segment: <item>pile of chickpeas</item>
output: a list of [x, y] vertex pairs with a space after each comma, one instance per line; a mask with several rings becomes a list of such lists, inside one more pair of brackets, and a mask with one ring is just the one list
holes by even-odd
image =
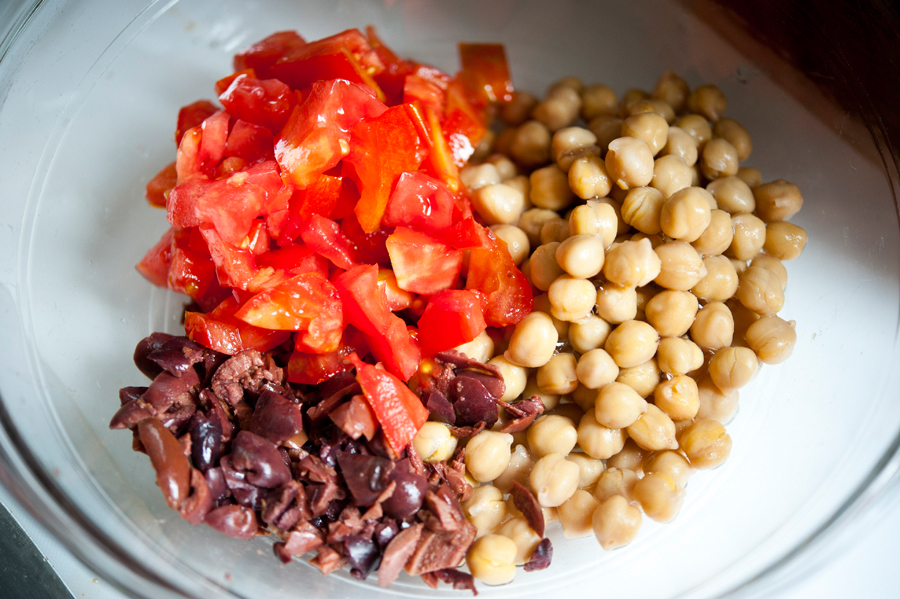
[[752, 155], [752, 138], [739, 122], [723, 116], [728, 101], [718, 88], [708, 84], [692, 90], [681, 77], [666, 71], [651, 93], [631, 89], [620, 100], [607, 85], [586, 85], [571, 76], [552, 85], [543, 100], [521, 91], [498, 114], [507, 127], [484, 142], [461, 175], [479, 215], [505, 244], [535, 291], [534, 311], [511, 330], [486, 332], [458, 349], [474, 359], [496, 366], [504, 376], [506, 402], [538, 395], [546, 410], [526, 431], [514, 435], [488, 429], [467, 440], [456, 440], [445, 425], [428, 421], [413, 443], [425, 460], [449, 459], [465, 441], [465, 461], [474, 492], [462, 508], [479, 533], [465, 560], [473, 575], [489, 585], [510, 582], [518, 566], [527, 562], [541, 539], [508, 496], [514, 480], [530, 488], [543, 510], [546, 521], [559, 521], [566, 538], [594, 535], [603, 549], [612, 550], [634, 540], [644, 517], [667, 523], [680, 512], [689, 478], [697, 470], [716, 468], [728, 458], [733, 443], [724, 426], [737, 411], [739, 390], [754, 378], [761, 364], [777, 364], [789, 358], [796, 341], [795, 323], [780, 318], [788, 274], [783, 262], [798, 258], [806, 243], [806, 231], [789, 222], [804, 202], [798, 186], [780, 179], [763, 184], [760, 171], [740, 164]]

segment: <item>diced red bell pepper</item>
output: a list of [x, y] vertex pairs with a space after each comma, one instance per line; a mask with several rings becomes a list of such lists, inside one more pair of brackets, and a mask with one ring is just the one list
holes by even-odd
[[219, 283], [222, 285], [242, 290], [246, 290], [256, 274], [257, 268], [252, 251], [245, 249], [241, 249], [226, 242], [218, 235], [214, 227], [209, 224], [202, 224], [199, 229], [208, 246], [211, 257], [214, 264]]
[[419, 333], [424, 354], [431, 354], [450, 349], [470, 341], [479, 335], [487, 326], [484, 319], [479, 298], [472, 291], [447, 289], [439, 292], [430, 298], [424, 312], [418, 322]]
[[174, 188], [177, 182], [176, 162], [172, 162], [161, 169], [148, 183], [146, 187], [145, 194], [146, 199], [151, 206], [165, 208], [166, 204], [166, 197], [169, 191]]
[[512, 83], [504, 46], [500, 44], [485, 44], [459, 43], [459, 51], [463, 78], [469, 90], [481, 96], [486, 104], [511, 102], [514, 89]]
[[219, 97], [220, 101], [232, 117], [265, 127], [275, 133], [279, 132], [287, 120], [295, 102], [295, 97], [291, 89], [284, 83], [276, 79], [261, 80], [242, 74], [237, 76]]
[[388, 443], [397, 455], [401, 454], [428, 418], [428, 412], [419, 399], [405, 383], [388, 372], [363, 362], [353, 353], [347, 358], [356, 369], [356, 377], [363, 391], [364, 396], [378, 419]]
[[185, 330], [188, 337], [199, 344], [218, 352], [233, 355], [248, 349], [255, 349], [261, 352], [272, 350], [287, 341], [292, 333], [288, 331], [268, 330], [253, 326], [233, 317], [239, 306], [238, 301], [232, 297], [228, 297], [209, 313], [185, 311]]
[[446, 102], [445, 111], [447, 115], [442, 124], [442, 130], [454, 162], [459, 167], [464, 166], [487, 131], [484, 118], [469, 101], [464, 84], [460, 79], [456, 77], [446, 89]]
[[393, 188], [402, 173], [417, 170], [422, 160], [422, 145], [415, 127], [402, 105], [388, 109], [379, 116], [365, 119], [354, 127], [350, 141], [350, 151], [343, 161], [349, 169], [361, 195], [354, 211], [364, 232], [372, 232], [378, 229]]
[[531, 288], [524, 276], [514, 263], [504, 242], [489, 232], [493, 242], [492, 248], [486, 249], [473, 249], [470, 253], [466, 284], [466, 289], [476, 292], [481, 300], [485, 320], [488, 326], [499, 327], [516, 324], [532, 311], [533, 297]]
[[387, 109], [368, 88], [345, 80], [327, 80], [314, 82], [308, 97], [299, 105], [294, 107], [286, 124], [276, 140], [275, 156], [282, 169], [298, 188], [304, 188], [314, 183], [321, 174], [335, 166], [348, 151], [350, 139], [350, 130], [364, 118], [382, 114]]
[[382, 221], [383, 226], [394, 227], [403, 226], [434, 233], [442, 232], [451, 226], [454, 204], [453, 196], [444, 183], [421, 172], [406, 172], [401, 175], [389, 199]]
[[200, 100], [183, 107], [179, 110], [175, 135], [175, 139], [176, 145], [180, 145], [183, 136], [186, 131], [201, 124], [206, 119], [219, 111], [219, 108], [207, 100]]
[[404, 227], [397, 227], [387, 240], [387, 249], [391, 259], [391, 264], [400, 288], [415, 293], [431, 295], [441, 290], [455, 286], [462, 266], [463, 252], [451, 248], [430, 235]]
[[341, 297], [345, 321], [359, 330], [364, 336], [367, 344], [376, 360], [382, 362], [389, 371], [406, 381], [417, 371], [421, 354], [416, 342], [411, 338], [404, 322], [389, 311], [384, 291], [378, 286], [378, 267], [374, 265], [360, 265], [352, 268], [335, 278], [334, 283]]
[[165, 288], [167, 287], [168, 275], [171, 263], [172, 244], [175, 231], [175, 227], [170, 227], [163, 235], [161, 239], [150, 249], [136, 266], [137, 271], [154, 285]]
[[234, 58], [234, 70], [239, 71], [251, 68], [261, 75], [268, 77], [268, 69], [284, 56], [307, 43], [296, 31], [280, 31], [269, 36], [236, 54]]
[[356, 264], [355, 256], [356, 250], [350, 241], [342, 232], [338, 224], [331, 220], [317, 214], [312, 214], [309, 219], [301, 224], [299, 231], [304, 244], [312, 250], [325, 257], [340, 268], [347, 270]]

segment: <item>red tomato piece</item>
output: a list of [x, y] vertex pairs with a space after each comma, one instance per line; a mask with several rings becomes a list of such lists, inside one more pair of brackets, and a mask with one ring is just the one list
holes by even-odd
[[265, 74], [267, 70], [281, 58], [307, 43], [296, 31], [280, 31], [269, 36], [236, 54], [234, 58], [234, 70], [239, 71], [250, 68], [261, 74]]
[[166, 197], [169, 191], [174, 188], [177, 183], [177, 178], [176, 163], [172, 162], [164, 167], [148, 182], [145, 192], [145, 196], [148, 202], [151, 206], [165, 208], [166, 204]]
[[287, 120], [295, 102], [295, 96], [289, 87], [284, 83], [276, 79], [261, 80], [240, 73], [231, 83], [228, 87], [219, 97], [220, 101], [232, 117], [265, 127], [274, 132], [279, 132]]
[[419, 336], [425, 354], [432, 354], [456, 347], [477, 337], [487, 326], [484, 319], [479, 298], [472, 291], [447, 289], [439, 292], [430, 298], [425, 310], [418, 322]]
[[399, 227], [387, 238], [387, 249], [391, 259], [391, 263], [399, 287], [404, 290], [425, 295], [432, 295], [441, 290], [455, 286], [462, 266], [463, 252], [453, 249], [430, 235], [404, 227]]
[[248, 164], [252, 164], [262, 161], [274, 161], [274, 138], [271, 131], [265, 127], [242, 120], [237, 120], [232, 127], [227, 140], [225, 150], [225, 157], [238, 157], [242, 159]]
[[427, 419], [428, 412], [419, 399], [402, 380], [398, 379], [390, 373], [363, 362], [353, 353], [347, 358], [356, 369], [356, 377], [363, 391], [363, 395], [374, 412], [389, 444], [396, 454], [400, 455], [409, 444]]
[[350, 139], [350, 130], [364, 118], [380, 115], [387, 109], [373, 94], [371, 90], [358, 84], [342, 80], [330, 80], [314, 82], [308, 97], [300, 104], [294, 107], [286, 124], [276, 140], [275, 157], [284, 172], [298, 188], [304, 188], [314, 183], [321, 174], [337, 165], [346, 152]]
[[485, 320], [488, 326], [499, 327], [516, 324], [532, 311], [533, 297], [531, 288], [524, 276], [514, 263], [504, 242], [488, 232], [494, 244], [488, 249], [471, 249], [466, 284], [466, 289], [477, 292], [481, 300]]
[[485, 44], [459, 43], [459, 50], [463, 79], [470, 90], [483, 98], [485, 104], [500, 103], [505, 103], [512, 100], [513, 88], [505, 50], [503, 44]]
[[442, 89], [434, 83], [414, 74], [410, 74], [405, 77], [403, 91], [403, 103], [410, 103], [417, 101], [421, 102], [423, 105], [432, 106], [440, 110], [443, 106], [444, 102], [444, 94]]
[[185, 331], [190, 339], [218, 352], [233, 355], [247, 349], [255, 349], [261, 352], [269, 351], [286, 342], [290, 337], [291, 333], [287, 331], [277, 331], [264, 329], [250, 325], [234, 317], [239, 305], [238, 301], [232, 297], [228, 297], [208, 313], [185, 311]]
[[314, 253], [307, 246], [292, 243], [288, 246], [262, 254], [257, 259], [257, 265], [262, 268], [266, 267], [283, 270], [291, 275], [297, 275], [305, 273], [316, 273], [323, 277], [327, 278], [329, 269], [329, 262], [323, 257]]
[[317, 214], [312, 214], [310, 218], [300, 226], [300, 235], [304, 243], [312, 250], [325, 257], [340, 268], [347, 270], [356, 264], [355, 254], [356, 250], [350, 241], [341, 231], [337, 223]]
[[229, 114], [224, 111], [219, 111], [202, 122], [200, 126], [201, 134], [198, 156], [202, 170], [210, 171], [215, 169], [224, 156], [228, 136], [229, 122]]
[[176, 155], [176, 181], [179, 185], [187, 181], [195, 179], [207, 179], [208, 177], [202, 170], [200, 155], [200, 148], [202, 133], [199, 125], [185, 131], [180, 141]]
[[258, 271], [252, 252], [246, 249], [241, 249], [225, 242], [216, 232], [215, 228], [208, 224], [202, 224], [199, 229], [208, 246], [211, 257], [214, 264], [218, 280], [221, 285], [238, 289], [246, 290]]
[[391, 106], [403, 103], [403, 90], [406, 75], [414, 73], [414, 65], [400, 58], [380, 39], [372, 26], [367, 26], [366, 35], [372, 49], [378, 56], [384, 67], [383, 71], [374, 75], [375, 80], [386, 96], [385, 102]]
[[171, 263], [171, 255], [173, 238], [175, 233], [174, 227], [170, 227], [162, 237], [146, 254], [136, 266], [137, 271], [154, 285], [161, 287], [167, 287], [168, 275]]
[[239, 70], [218, 80], [214, 85], [217, 96], [221, 96], [238, 77], [244, 76], [248, 76], [257, 80], [257, 76], [255, 70], [251, 68]]
[[360, 265], [352, 268], [335, 278], [334, 283], [341, 297], [345, 321], [352, 325], [364, 335], [367, 344], [376, 360], [382, 362], [389, 371], [407, 381], [417, 370], [421, 356], [418, 346], [411, 337], [403, 321], [389, 311], [385, 294], [378, 284], [378, 267], [374, 265]]
[[392, 312], [403, 310], [410, 307], [413, 300], [413, 294], [403, 290], [398, 287], [395, 275], [392, 270], [385, 268], [379, 268], [378, 277], [378, 286], [384, 290], [387, 308]]
[[349, 153], [344, 160], [357, 184], [361, 197], [353, 209], [364, 232], [372, 232], [378, 229], [392, 190], [402, 173], [417, 170], [422, 159], [420, 138], [413, 123], [402, 105], [388, 109], [379, 116], [362, 120], [352, 131]]
[[401, 175], [388, 202], [382, 221], [382, 225], [391, 227], [404, 226], [435, 233], [443, 231], [451, 226], [454, 201], [452, 194], [444, 183], [421, 172], [406, 172]]
[[443, 232], [439, 237], [441, 241], [454, 248], [460, 250], [476, 249], [477, 248], [488, 249], [493, 246], [493, 242], [486, 229], [470, 216], [458, 222], [450, 228]]
[[363, 337], [353, 326], [346, 326], [339, 347], [336, 351], [320, 354], [311, 353], [300, 350], [295, 350], [290, 357], [287, 369], [287, 377], [290, 382], [302, 384], [320, 384], [340, 373], [348, 370], [353, 367], [344, 359], [351, 354], [364, 355], [368, 353]]
[[[258, 293], [249, 300], [235, 313], [235, 317], [251, 325], [270, 330], [313, 331], [313, 336], [318, 337], [329, 335], [336, 330], [337, 338], [333, 340], [334, 344], [339, 341], [343, 323], [341, 301], [337, 291], [332, 283], [317, 274], [306, 273], [298, 275], [271, 289]], [[325, 351], [333, 351], [334, 347]]]
[[179, 111], [175, 135], [175, 139], [176, 145], [180, 145], [183, 136], [186, 131], [201, 124], [204, 120], [221, 110], [208, 100], [201, 100], [182, 107]]
[[356, 258], [357, 262], [370, 264], [389, 265], [390, 260], [386, 247], [386, 241], [391, 231], [383, 227], [371, 233], [364, 232], [359, 224], [356, 216], [352, 211], [341, 220], [341, 230], [356, 249]]
[[330, 217], [339, 199], [342, 187], [342, 178], [323, 174], [313, 183], [304, 189], [295, 190], [290, 199], [288, 217], [282, 227], [280, 237], [292, 240], [297, 238], [303, 225], [315, 214], [326, 217]]
[[196, 299], [202, 297], [216, 278], [215, 266], [197, 229], [176, 229], [173, 234], [170, 256], [170, 266], [167, 278], [167, 287], [172, 290], [189, 296]]

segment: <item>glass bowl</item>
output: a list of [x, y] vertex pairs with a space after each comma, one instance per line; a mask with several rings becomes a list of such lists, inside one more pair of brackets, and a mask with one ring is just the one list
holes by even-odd
[[[550, 569], [519, 575], [511, 585], [481, 590], [494, 597], [532, 597], [563, 588], [574, 598], [605, 594], [656, 597], [762, 596], [813, 569], [878, 515], [887, 498], [896, 497], [900, 424], [898, 327], [900, 243], [896, 198], [896, 156], [871, 104], [856, 107], [868, 120], [835, 102], [781, 54], [747, 34], [746, 23], [713, 2], [593, 2], [385, 0], [376, 1], [189, 1], [97, 1], [9, 3], [0, 9], [0, 245], [0, 397], [2, 483], [72, 552], [116, 586], [135, 597], [339, 597], [361, 592], [374, 597], [445, 595], [405, 576], [387, 591], [342, 572], [325, 577], [303, 560], [284, 566], [272, 555], [271, 540], [238, 541], [182, 520], [166, 506], [146, 456], [133, 452], [129, 434], [107, 429], [119, 388], [144, 380], [130, 360], [135, 342], [152, 331], [179, 332], [183, 298], [148, 285], [132, 267], [168, 226], [163, 216], [143, 201], [143, 185], [175, 155], [171, 135], [178, 106], [213, 95], [213, 81], [229, 72], [233, 52], [277, 30], [296, 29], [309, 40], [371, 23], [398, 53], [455, 72], [458, 40], [506, 43], [516, 87], [540, 94], [550, 82], [568, 74], [610, 85], [620, 94], [632, 87], [649, 89], [667, 67], [694, 84], [716, 83], [729, 98], [727, 114], [743, 123], [754, 137], [754, 152], [747, 164], [761, 169], [764, 180], [785, 178], [800, 185], [807, 203], [794, 221], [809, 231], [809, 243], [802, 257], [788, 265], [790, 277], [783, 317], [797, 320], [798, 342], [792, 358], [780, 366], [767, 366], [742, 393], [740, 412], [728, 426], [735, 448], [726, 465], [691, 479], [683, 512], [669, 525], [646, 523], [637, 540], [625, 549], [604, 553], [592, 538], [564, 540], [557, 524], [550, 529], [556, 553]], [[806, 44], [825, 43], [822, 31], [801, 20], [788, 22]], [[852, 83], [857, 63], [837, 52], [832, 75]]]

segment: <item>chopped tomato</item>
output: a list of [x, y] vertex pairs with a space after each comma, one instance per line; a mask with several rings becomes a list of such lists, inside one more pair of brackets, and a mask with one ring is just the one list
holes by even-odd
[[439, 292], [430, 298], [424, 312], [418, 322], [419, 333], [423, 350], [427, 354], [432, 354], [456, 347], [477, 337], [487, 326], [484, 319], [479, 298], [472, 291], [447, 289]]
[[288, 246], [262, 254], [257, 259], [257, 266], [283, 270], [291, 275], [296, 275], [306, 273], [316, 273], [323, 277], [328, 277], [329, 265], [327, 259], [315, 253], [303, 244], [292, 244]]
[[356, 264], [355, 256], [356, 251], [349, 239], [342, 233], [337, 223], [317, 214], [312, 214], [310, 218], [300, 225], [300, 235], [306, 245], [314, 251], [328, 259], [337, 266], [345, 270], [350, 268]]
[[202, 297], [210, 286], [216, 280], [215, 268], [204, 242], [197, 229], [178, 229], [174, 231], [170, 255], [170, 266], [167, 278], [167, 285], [169, 289], [189, 296], [196, 299]]
[[352, 212], [341, 220], [341, 230], [355, 247], [356, 251], [357, 262], [370, 264], [389, 265], [390, 260], [386, 247], [386, 240], [391, 231], [382, 227], [371, 233], [363, 232], [355, 214]]
[[290, 88], [284, 83], [276, 79], [261, 80], [241, 73], [235, 78], [224, 92], [219, 96], [219, 100], [232, 117], [265, 127], [274, 132], [279, 132], [287, 120], [295, 102], [295, 97]]
[[285, 236], [291, 239], [296, 239], [303, 225], [315, 214], [330, 218], [339, 200], [343, 184], [342, 178], [322, 174], [308, 187], [294, 191], [289, 202], [289, 213], [287, 219], [282, 228], [281, 236]]
[[[345, 159], [345, 165], [349, 167], [361, 195], [354, 211], [364, 232], [372, 232], [378, 229], [394, 185], [403, 172], [416, 171], [423, 158], [420, 152], [422, 148], [418, 133], [404, 108], [399, 106], [388, 109], [379, 116], [364, 119], [353, 129], [350, 144], [350, 150]], [[390, 143], [390, 151], [385, 151], [385, 143]]]
[[444, 183], [421, 172], [406, 172], [401, 175], [388, 202], [382, 221], [382, 225], [391, 227], [404, 226], [435, 233], [445, 230], [451, 226], [454, 203], [453, 196]]
[[164, 234], [160, 240], [151, 248], [136, 266], [137, 271], [154, 285], [161, 287], [167, 288], [168, 274], [171, 263], [172, 244], [175, 231], [175, 227], [170, 227]]
[[219, 108], [207, 100], [201, 100], [180, 108], [178, 116], [175, 137], [176, 145], [180, 145], [183, 136], [185, 132], [194, 127], [198, 126], [209, 117], [219, 111]]
[[354, 353], [347, 358], [356, 369], [356, 377], [363, 391], [363, 395], [373, 410], [391, 448], [399, 456], [428, 418], [428, 412], [417, 397], [405, 383], [388, 372], [361, 361]]
[[274, 139], [270, 130], [262, 126], [238, 119], [232, 127], [227, 140], [225, 150], [225, 157], [238, 157], [242, 159], [248, 164], [252, 164], [263, 161], [274, 161]]
[[185, 311], [185, 330], [189, 338], [206, 347], [225, 354], [233, 355], [247, 349], [255, 349], [262, 352], [269, 351], [282, 344], [290, 338], [290, 331], [268, 330], [253, 326], [234, 317], [239, 305], [233, 297], [229, 297], [208, 313]]
[[203, 172], [200, 157], [200, 147], [202, 131], [199, 125], [185, 131], [180, 141], [176, 155], [176, 181], [179, 185], [187, 181], [194, 179], [205, 179], [209, 178]]
[[238, 248], [224, 241], [216, 232], [215, 228], [207, 223], [200, 226], [200, 231], [207, 244], [212, 260], [215, 265], [216, 273], [220, 284], [237, 289], [246, 290], [256, 274], [257, 270], [253, 254], [250, 250]]
[[429, 295], [456, 285], [462, 265], [463, 253], [448, 246], [430, 235], [403, 227], [397, 227], [387, 240], [387, 249], [391, 259], [391, 263], [399, 288], [415, 293]]
[[432, 106], [440, 110], [444, 103], [444, 92], [438, 85], [419, 76], [414, 74], [410, 74], [405, 77], [403, 91], [403, 103], [411, 103], [417, 100], [426, 106]]
[[403, 290], [398, 287], [395, 275], [392, 270], [384, 268], [379, 268], [378, 277], [378, 286], [384, 290], [387, 306], [390, 311], [394, 312], [408, 308], [411, 304], [413, 300], [413, 294]]
[[485, 104], [494, 103], [505, 103], [512, 100], [513, 88], [508, 64], [503, 44], [485, 44], [459, 43], [459, 49], [463, 78], [468, 88], [473, 92], [483, 97]]
[[486, 229], [485, 229], [470, 216], [458, 222], [439, 236], [441, 241], [454, 248], [460, 250], [475, 249], [477, 248], [488, 249], [493, 246], [493, 242]]
[[267, 70], [284, 56], [306, 44], [305, 40], [296, 31], [280, 31], [269, 36], [236, 54], [234, 58], [234, 70], [239, 71], [250, 68], [263, 75], [268, 77]]
[[206, 119], [200, 124], [201, 134], [198, 156], [201, 168], [210, 173], [224, 157], [228, 135], [229, 123], [229, 114], [224, 111], [219, 111]]
[[177, 182], [176, 162], [172, 162], [166, 166], [155, 175], [146, 186], [145, 194], [146, 198], [151, 206], [165, 208], [167, 195], [175, 186]]
[[481, 300], [485, 320], [488, 326], [499, 327], [516, 324], [532, 311], [533, 297], [530, 285], [514, 263], [504, 242], [489, 232], [493, 245], [488, 249], [473, 249], [470, 253], [466, 284], [466, 289], [476, 292]]
[[297, 350], [292, 353], [287, 368], [287, 377], [290, 382], [302, 384], [320, 384], [340, 373], [349, 370], [352, 366], [344, 359], [351, 354], [364, 355], [368, 353], [363, 337], [353, 326], [346, 326], [340, 342], [340, 347], [335, 351], [319, 354]]

